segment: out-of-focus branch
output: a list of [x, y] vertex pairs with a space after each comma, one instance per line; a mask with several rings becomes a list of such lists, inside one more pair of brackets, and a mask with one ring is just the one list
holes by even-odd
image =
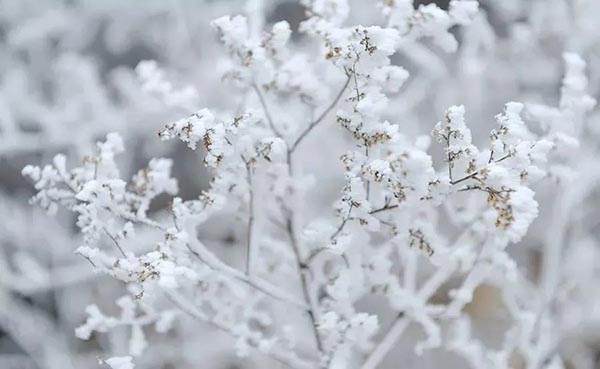
[[[399, 338], [412, 320], [404, 312], [400, 312], [390, 328], [376, 347], [368, 356], [361, 369], [376, 369], [385, 357], [392, 349]], [[457, 266], [453, 261], [443, 268], [438, 269], [425, 283], [416, 296], [426, 302], [455, 271]]]
[[50, 369], [75, 369], [70, 359], [70, 352], [66, 337], [61, 334], [61, 330], [56, 328], [48, 317], [42, 312], [33, 307], [21, 302], [15, 298], [11, 297], [10, 293], [0, 286], [0, 327], [27, 352], [36, 363], [39, 368]]
[[254, 255], [254, 251], [252, 248], [252, 242], [254, 219], [254, 191], [252, 187], [253, 186], [251, 169], [249, 163], [246, 163], [247, 179], [249, 190], [248, 217], [247, 232], [246, 262], [246, 273], [250, 278], [252, 270]]
[[[202, 312], [191, 302], [187, 300], [184, 296], [174, 291], [168, 290], [166, 293], [170, 301], [185, 313], [193, 318], [206, 323], [215, 328], [230, 334], [235, 337], [235, 334], [230, 327], [218, 321], [209, 318]], [[258, 349], [260, 342], [256, 342], [256, 339], [251, 339], [250, 343], [252, 347], [276, 361], [290, 368], [299, 369], [307, 369], [314, 368], [315, 364], [306, 361], [300, 358], [294, 353], [281, 350], [272, 350], [266, 351]]]

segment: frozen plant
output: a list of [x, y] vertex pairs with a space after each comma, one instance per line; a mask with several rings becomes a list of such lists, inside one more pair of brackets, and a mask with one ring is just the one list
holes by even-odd
[[[519, 248], [536, 218], [549, 209], [539, 205], [535, 191], [553, 189], [559, 193], [557, 209], [571, 209], [577, 200], [577, 184], [597, 182], [598, 174], [586, 176], [576, 161], [585, 148], [586, 119], [596, 102], [588, 93], [585, 61], [575, 53], [563, 53], [565, 74], [556, 104], [508, 101], [489, 121], [492, 127], [483, 145], [473, 131], [487, 125], [470, 118], [468, 103], [449, 106], [436, 122], [426, 122], [428, 135], [411, 128], [403, 120], [414, 122], [406, 112], [397, 113], [395, 103], [412, 84], [410, 71], [394, 58], [401, 52], [432, 60], [460, 49], [456, 26], [468, 36], [470, 22], [482, 22], [477, 1], [451, 0], [446, 10], [433, 3], [415, 6], [411, 0], [380, 1], [370, 7], [374, 25], [352, 24], [352, 6], [345, 0], [302, 0], [307, 15], [298, 28], [302, 42], [292, 41], [292, 26], [283, 20], [259, 30], [264, 21], [260, 12], [216, 18], [210, 25], [222, 45], [223, 56], [213, 56], [220, 69], [224, 87], [233, 91], [226, 105], [206, 108], [197, 105], [205, 92], [190, 85], [172, 82], [158, 61], [142, 61], [135, 67], [142, 97], [158, 101], [167, 109], [186, 112], [159, 129], [157, 141], [175, 141], [200, 156], [210, 178], [207, 188], [189, 198], [179, 193], [180, 185], [171, 172], [180, 165], [186, 173], [198, 173], [200, 168], [164, 158], [153, 158], [127, 180], [119, 160], [132, 148], [118, 133], [108, 133], [89, 155], [74, 159], [60, 153], [46, 166], [27, 165], [22, 171], [37, 191], [30, 201], [53, 214], [65, 209], [74, 214], [81, 240], [74, 252], [89, 269], [117, 280], [123, 288], [110, 313], [95, 303], [85, 307], [86, 319], [74, 332], [79, 339], [91, 340], [126, 329], [128, 344], [100, 357], [100, 363], [114, 369], [153, 366], [143, 358], [152, 350], [153, 340], [185, 342], [200, 330], [216, 338], [221, 331], [229, 337], [227, 349], [239, 357], [250, 356], [266, 367], [371, 369], [382, 367], [412, 323], [421, 331], [409, 336], [409, 349], [421, 357], [436, 351], [452, 353], [474, 368], [511, 368], [519, 361], [527, 368], [565, 368], [560, 342], [578, 325], [569, 320], [577, 305], [594, 307], [597, 297], [586, 299], [578, 284], [597, 279], [592, 261], [585, 278], [569, 272], [594, 245], [593, 237], [584, 232], [576, 233], [578, 246], [567, 253], [567, 266], [559, 265], [567, 229], [556, 223], [544, 251], [539, 281], [533, 280], [510, 251]], [[469, 309], [477, 303], [476, 294], [485, 288], [495, 291], [507, 321], [497, 332], [494, 345], [479, 337]], [[218, 224], [231, 238], [215, 241], [210, 230]], [[191, 367], [203, 364], [203, 358], [185, 353], [185, 361]], [[227, 259], [223, 250], [229, 243], [239, 257]], [[162, 201], [166, 211], [155, 210]]]

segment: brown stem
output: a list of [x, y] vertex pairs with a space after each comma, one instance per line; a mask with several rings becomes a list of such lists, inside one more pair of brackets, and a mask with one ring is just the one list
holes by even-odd
[[348, 86], [351, 78], [350, 73], [349, 75], [347, 71], [348, 76], [344, 85], [330, 105], [304, 130], [296, 140], [290, 147], [289, 151], [293, 152], [304, 138], [322, 121], [337, 104], [343, 95], [344, 92]]
[[385, 211], [397, 208], [400, 205], [389, 205], [387, 204], [381, 208], [370, 211], [369, 214], [374, 214]]
[[478, 172], [474, 172], [474, 173], [468, 175], [460, 179], [455, 181], [451, 181], [450, 183], [451, 185], [455, 185], [465, 181], [472, 178], [477, 177], [475, 176], [479, 173]]

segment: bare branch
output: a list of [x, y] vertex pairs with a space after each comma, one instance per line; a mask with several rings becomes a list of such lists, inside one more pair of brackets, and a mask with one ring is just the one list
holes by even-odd
[[347, 77], [346, 81], [341, 89], [338, 94], [329, 106], [304, 130], [296, 140], [290, 147], [289, 151], [293, 152], [304, 138], [325, 118], [338, 103], [349, 84], [351, 79], [351, 75], [347, 72], [348, 77]]
[[[317, 306], [311, 297], [308, 278], [309, 267], [302, 259], [293, 222], [294, 220], [294, 214], [290, 208], [286, 213], [286, 229], [290, 241], [301, 283], [304, 300], [309, 307], [307, 311], [312, 327], [316, 345], [321, 354], [323, 351], [323, 346], [318, 329], [317, 312], [318, 311]], [[288, 174], [291, 178], [293, 176], [292, 155], [292, 151], [288, 150], [287, 156]]]
[[278, 130], [275, 125], [266, 103], [266, 101], [260, 89], [256, 84], [252, 84], [252, 87], [258, 97], [264, 113], [267, 119], [269, 126], [276, 135], [278, 137], [282, 137], [281, 133]]
[[370, 212], [369, 214], [374, 214], [390, 210], [394, 209], [399, 207], [399, 205], [391, 205], [387, 204], [382, 207], [371, 211]]

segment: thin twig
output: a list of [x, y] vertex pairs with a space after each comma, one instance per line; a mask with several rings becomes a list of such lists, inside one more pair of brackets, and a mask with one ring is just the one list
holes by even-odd
[[348, 77], [347, 77], [346, 81], [341, 89], [338, 94], [329, 106], [304, 130], [296, 140], [290, 147], [289, 151], [293, 152], [304, 138], [324, 119], [337, 104], [343, 95], [343, 94], [348, 86], [351, 79], [351, 73], [347, 72]]
[[[455, 185], [472, 178], [477, 179], [476, 177], [479, 172], [480, 171], [476, 171], [462, 178], [455, 181], [451, 180], [450, 185]], [[509, 153], [502, 157], [492, 162], [497, 163], [498, 163], [503, 161], [513, 156]], [[492, 156], [490, 156], [490, 160], [492, 160]]]
[[[130, 221], [134, 223], [142, 224], [155, 229], [166, 232], [168, 228], [155, 221], [151, 219], [146, 217], [142, 218], [137, 216], [132, 213], [131, 214], [123, 212], [114, 214], [126, 220]], [[105, 208], [110, 211], [112, 209]]]
[[281, 133], [278, 130], [275, 125], [263, 95], [259, 87], [254, 83], [252, 86], [253, 90], [254, 90], [258, 97], [263, 110], [268, 122], [269, 126], [276, 135], [278, 137], [282, 137]]
[[248, 184], [249, 188], [249, 216], [247, 228], [247, 242], [246, 269], [246, 273], [249, 277], [251, 274], [251, 269], [253, 258], [252, 244], [252, 240], [254, 217], [254, 195], [251, 169], [248, 163], [246, 163], [247, 177]]
[[509, 153], [507, 154], [501, 158], [497, 160], [495, 160], [495, 163], [498, 163], [503, 161], [511, 157], [512, 155]]
[[470, 174], [462, 178], [455, 181], [451, 181], [450, 183], [451, 185], [455, 185], [477, 176], [478, 172], [477, 171], [475, 172]]
[[346, 224], [350, 219], [351, 212], [353, 207], [351, 203], [346, 216], [342, 221], [342, 222], [336, 231], [330, 236], [330, 240], [335, 240], [335, 239], [341, 231], [342, 231]]
[[[366, 200], [369, 201], [370, 199], [370, 188], [371, 190], [370, 183], [371, 183], [370, 180], [367, 180], [366, 183]], [[365, 155], [367, 162], [369, 158], [369, 146], [366, 142], [365, 145]]]
[[449, 131], [447, 136], [443, 136], [446, 138], [447, 161], [448, 159], [448, 171], [449, 179], [451, 183], [453, 182], [452, 169], [453, 164], [452, 161], [450, 150], [450, 135], [453, 133]]
[[287, 220], [287, 224], [286, 228], [289, 236], [301, 281], [301, 286], [304, 299], [309, 308], [307, 311], [312, 326], [316, 344], [319, 352], [323, 352], [323, 344], [318, 329], [318, 323], [316, 314], [317, 310], [316, 306], [311, 296], [307, 274], [308, 274], [308, 266], [302, 260], [293, 225], [293, 221], [290, 215]]
[[104, 231], [107, 235], [113, 242], [122, 255], [123, 257], [127, 258], [127, 256], [116, 238], [110, 234], [108, 230], [104, 227], [103, 228]]
[[95, 263], [87, 256], [81, 254], [77, 252], [74, 253], [77, 255], [79, 255], [85, 259], [95, 268], [97, 267]]
[[[317, 315], [317, 307], [312, 298], [310, 293], [308, 277], [309, 267], [302, 259], [293, 223], [294, 213], [289, 209], [286, 214], [286, 229], [292, 248], [301, 282], [301, 287], [305, 302], [308, 306], [307, 312], [309, 316], [313, 330], [317, 347], [321, 354], [323, 351], [323, 346], [318, 329]], [[293, 177], [292, 154], [305, 137], [323, 120], [338, 103], [349, 84], [352, 75], [346, 69], [347, 79], [339, 93], [328, 107], [307, 127], [287, 150], [287, 164], [289, 178]], [[274, 127], [267, 108], [261, 93], [257, 86], [253, 86], [258, 95], [266, 115], [275, 133], [281, 138], [281, 135]]]
[[387, 204], [382, 207], [371, 211], [368, 213], [372, 215], [374, 214], [385, 211], [394, 209], [399, 207], [399, 205], [391, 205]]
[[[293, 219], [294, 215], [292, 211], [288, 210], [286, 213], [286, 229], [292, 248], [297, 268], [300, 278], [302, 291], [305, 303], [309, 306], [307, 311], [311, 324], [317, 348], [321, 354], [323, 351], [323, 344], [318, 330], [317, 311], [317, 307], [311, 296], [309, 288], [308, 276], [309, 267], [302, 259], [294, 228]], [[293, 176], [292, 155], [292, 151], [288, 149], [287, 156], [288, 174], [290, 178]]]

